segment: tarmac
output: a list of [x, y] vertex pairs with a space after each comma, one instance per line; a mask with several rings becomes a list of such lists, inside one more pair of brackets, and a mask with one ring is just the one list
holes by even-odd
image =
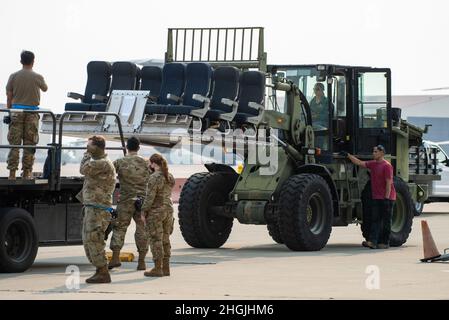
[[[384, 250], [375, 250], [364, 248], [360, 245], [362, 240], [360, 226], [334, 227], [328, 245], [320, 252], [292, 252], [283, 245], [275, 244], [269, 236], [265, 226], [242, 225], [235, 221], [230, 238], [221, 249], [193, 249], [184, 242], [177, 224], [172, 238], [172, 268], [170, 277], [146, 278], [141, 271], [136, 271], [136, 261], [122, 264], [121, 268], [112, 271], [112, 284], [88, 285], [83, 281], [96, 270], [85, 258], [82, 246], [40, 248], [35, 263], [31, 269], [21, 274], [0, 274], [0, 299], [109, 299], [144, 299], [197, 300], [210, 299], [215, 300], [238, 299], [248, 300], [281, 299], [449, 299], [449, 263], [422, 263], [418, 260], [423, 257], [422, 239], [420, 221], [427, 220], [434, 239], [441, 253], [449, 244], [449, 204], [431, 204], [425, 206], [424, 214], [414, 219], [413, 229], [407, 243], [401, 247]], [[133, 223], [127, 233], [124, 251], [136, 253], [133, 236]], [[151, 254], [147, 258], [147, 266], [152, 267]], [[75, 272], [70, 274], [71, 267]], [[79, 278], [76, 272], [79, 268]]]

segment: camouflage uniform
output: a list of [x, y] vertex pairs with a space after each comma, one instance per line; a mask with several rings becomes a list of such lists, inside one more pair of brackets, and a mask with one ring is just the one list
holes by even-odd
[[[39, 126], [39, 115], [34, 113], [18, 112], [11, 111], [11, 122], [9, 125], [8, 140], [10, 145], [22, 145], [22, 140], [24, 145], [36, 145], [39, 140], [38, 128]], [[35, 158], [35, 149], [27, 149], [29, 148], [23, 150], [22, 167], [23, 170], [32, 170]], [[15, 148], [10, 150], [7, 161], [8, 165], [6, 169], [10, 170], [17, 171], [19, 163], [19, 149]]]
[[142, 199], [145, 195], [145, 190], [148, 179], [150, 175], [148, 168], [148, 162], [142, 157], [136, 154], [128, 154], [128, 155], [113, 162], [115, 168], [117, 172], [120, 184], [120, 199], [117, 206], [118, 217], [113, 227], [113, 233], [110, 245], [111, 250], [121, 250], [124, 244], [125, 235], [132, 218], [133, 218], [136, 224], [135, 241], [138, 251], [145, 254], [148, 250], [148, 238], [145, 231], [145, 226], [141, 218], [141, 213], [136, 213], [135, 200], [139, 195]]
[[149, 237], [150, 246], [154, 260], [168, 258], [171, 256], [171, 247], [169, 237], [173, 231], [174, 222], [173, 213], [173, 206], [170, 198], [172, 189], [175, 183], [173, 176], [169, 173], [169, 182], [167, 182], [162, 172], [158, 171], [150, 176], [147, 187], [146, 194], [142, 210], [144, 212], [146, 220], [146, 226]]
[[97, 268], [101, 268], [107, 265], [107, 259], [105, 253], [105, 246], [104, 235], [111, 218], [110, 213], [105, 210], [88, 206], [91, 205], [97, 205], [107, 207], [112, 207], [112, 194], [115, 189], [116, 179], [115, 181], [116, 174], [114, 166], [105, 153], [92, 156], [88, 153], [85, 153], [80, 166], [80, 173], [85, 176], [83, 189], [76, 197], [85, 205], [82, 236], [86, 255], [90, 262]]

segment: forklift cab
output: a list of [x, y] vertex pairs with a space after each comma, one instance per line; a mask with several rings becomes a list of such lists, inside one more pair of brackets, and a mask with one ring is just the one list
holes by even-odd
[[297, 66], [276, 66], [277, 73], [296, 84], [306, 97], [312, 114], [312, 125], [315, 135], [315, 146], [321, 148], [321, 155], [318, 160], [324, 163], [331, 162], [334, 154], [344, 150], [357, 155], [371, 155], [373, 147], [380, 144], [384, 145], [387, 153], [391, 153], [391, 133], [392, 129], [391, 112], [391, 74], [390, 69], [382, 69], [362, 67], [353, 67], [329, 65], [301, 65]]

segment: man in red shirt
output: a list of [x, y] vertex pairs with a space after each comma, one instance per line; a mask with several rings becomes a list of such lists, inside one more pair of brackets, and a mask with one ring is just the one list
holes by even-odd
[[349, 154], [348, 157], [350, 161], [359, 166], [369, 169], [371, 179], [372, 201], [372, 215], [368, 241], [364, 241], [361, 245], [374, 249], [387, 249], [389, 246], [389, 242], [391, 231], [391, 224], [394, 201], [396, 200], [396, 193], [393, 181], [393, 168], [391, 164], [384, 159], [385, 149], [381, 144], [373, 148], [373, 156], [374, 160], [368, 161], [363, 161]]

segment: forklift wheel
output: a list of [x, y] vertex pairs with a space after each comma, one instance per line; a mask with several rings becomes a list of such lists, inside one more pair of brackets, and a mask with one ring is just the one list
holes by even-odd
[[225, 173], [211, 173], [207, 172], [194, 174], [187, 180], [183, 187], [180, 197], [178, 213], [181, 232], [184, 239], [190, 246], [197, 248], [219, 248], [226, 242], [230, 234], [233, 224], [233, 218], [215, 215], [211, 212], [210, 208], [214, 206], [223, 206], [228, 200], [228, 196], [235, 184], [238, 176]]
[[280, 193], [279, 206], [279, 225], [283, 241], [289, 249], [296, 251], [316, 251], [320, 250], [326, 245], [331, 233], [333, 220], [333, 204], [331, 193], [328, 184], [321, 176], [313, 174], [299, 174], [290, 177], [284, 184]]

